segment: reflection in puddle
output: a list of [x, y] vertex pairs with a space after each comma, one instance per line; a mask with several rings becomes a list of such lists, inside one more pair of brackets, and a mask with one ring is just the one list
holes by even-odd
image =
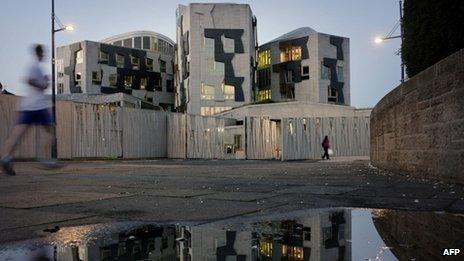
[[407, 260], [414, 259], [418, 260], [441, 259], [442, 248], [458, 248], [463, 246], [464, 234], [464, 217], [457, 215], [387, 210], [350, 209], [318, 209], [293, 213], [264, 219], [237, 219], [205, 224], [192, 224], [158, 225], [147, 223], [129, 223], [103, 224], [65, 228], [40, 240], [14, 243], [0, 247], [0, 260], [166, 260], [284, 260]]

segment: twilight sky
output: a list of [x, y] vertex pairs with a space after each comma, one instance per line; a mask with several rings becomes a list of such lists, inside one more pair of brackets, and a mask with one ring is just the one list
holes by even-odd
[[[401, 46], [398, 39], [387, 41], [380, 45], [373, 44], [374, 36], [387, 34], [399, 18], [398, 0], [263, 0], [211, 1], [206, 0], [197, 2], [226, 2], [249, 3], [258, 20], [258, 40], [261, 44], [299, 27], [308, 26], [320, 32], [342, 36], [350, 38], [351, 66], [351, 89], [352, 105], [358, 107], [372, 107], [387, 93], [399, 84], [400, 74], [400, 58], [393, 53]], [[55, 0], [55, 12], [64, 24], [71, 23], [76, 29], [71, 32], [64, 31], [56, 34], [56, 46], [63, 45], [83, 40], [92, 40], [97, 41], [115, 34], [136, 30], [149, 30], [165, 34], [175, 41], [175, 11], [178, 4], [188, 4], [190, 1], [177, 0]], [[25, 68], [30, 60], [30, 46], [34, 43], [43, 43], [50, 47], [50, 16], [51, 0], [1, 0], [0, 17], [0, 81], [7, 90], [20, 95], [24, 87], [23, 78]]]

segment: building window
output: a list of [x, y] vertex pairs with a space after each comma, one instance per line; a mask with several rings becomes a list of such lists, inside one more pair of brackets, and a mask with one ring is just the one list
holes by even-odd
[[92, 84], [101, 85], [102, 80], [101, 73], [100, 71], [93, 71], [92, 74]]
[[258, 70], [258, 85], [259, 89], [263, 89], [263, 88], [271, 85], [271, 69], [269, 68], [264, 69]]
[[130, 58], [131, 56], [131, 61], [132, 69], [135, 70], [139, 70], [140, 68], [140, 59], [137, 57], [131, 55]]
[[262, 101], [271, 100], [272, 96], [272, 93], [270, 89], [265, 89], [267, 90], [259, 90], [257, 96], [257, 100], [258, 102]]
[[311, 241], [311, 227], [305, 227], [303, 230], [303, 237], [304, 241]]
[[166, 86], [167, 90], [165, 91], [170, 92], [174, 92], [174, 83], [173, 85], [174, 81], [172, 80], [166, 80]]
[[153, 59], [147, 58], [146, 59], [146, 66], [148, 71], [152, 71], [154, 70], [153, 67], [153, 61], [154, 63]]
[[332, 87], [328, 86], [328, 102], [338, 102], [338, 93], [336, 89], [334, 88], [330, 88]]
[[141, 78], [140, 81], [140, 90], [145, 90], [147, 86], [148, 80], [145, 76], [144, 78]]
[[150, 49], [150, 37], [145, 36], [144, 38], [143, 36], [143, 49], [148, 50]]
[[132, 86], [133, 77], [129, 75], [125, 75], [124, 78], [124, 87], [127, 88], [131, 88]]
[[157, 78], [155, 79], [154, 80], [154, 89], [157, 91], [162, 91], [162, 87], [161, 78]]
[[233, 107], [201, 107], [200, 115], [201, 114], [203, 116], [212, 116], [212, 115], [220, 113], [227, 110], [229, 110]]
[[289, 46], [281, 50], [281, 62], [285, 62], [292, 61], [301, 60], [302, 54], [301, 50], [301, 46]]
[[158, 51], [158, 39], [154, 37], [151, 37], [151, 50], [154, 51]]
[[208, 85], [207, 85], [204, 83], [202, 83], [201, 88], [201, 100], [214, 100], [215, 93], [215, 89], [214, 86]]
[[302, 69], [302, 80], [308, 80], [310, 78], [309, 75], [309, 66], [303, 66]]
[[331, 79], [330, 78], [330, 68], [321, 64], [321, 78], [327, 80]]
[[81, 49], [82, 50], [78, 50], [75, 54], [75, 63], [78, 64], [83, 63], [83, 50]]
[[162, 60], [160, 60], [160, 72], [165, 73], [166, 71], [166, 61]]
[[123, 46], [125, 47], [132, 48], [132, 38], [128, 38], [130, 39], [124, 39], [123, 42]]
[[58, 94], [62, 94], [64, 91], [64, 87], [63, 83], [58, 83], [57, 86], [57, 92]]
[[100, 50], [99, 53], [98, 62], [101, 63], [107, 64], [109, 59], [109, 57], [108, 53]]
[[235, 87], [232, 85], [227, 85], [223, 84], [222, 86], [223, 90], [223, 94], [224, 100], [235, 100]]
[[136, 49], [140, 49], [142, 48], [141, 37], [135, 37], [134, 40], [134, 48]]
[[109, 77], [109, 85], [112, 86], [116, 86], [117, 84], [117, 74], [110, 74]]
[[292, 70], [288, 70], [284, 71], [281, 71], [280, 75], [281, 79], [281, 83], [284, 84], [293, 83], [295, 78], [294, 71]]
[[125, 63], [124, 60], [124, 55], [118, 54], [116, 54], [116, 63], [117, 67], [122, 68], [124, 68]]
[[344, 82], [344, 79], [343, 66], [337, 66], [337, 74], [338, 82]]
[[271, 65], [271, 54], [270, 50], [263, 50], [265, 51], [260, 51], [258, 54], [258, 68], [263, 68], [267, 67]]
[[235, 150], [243, 148], [242, 147], [242, 142], [241, 135], [234, 135], [234, 146]]
[[75, 76], [75, 85], [77, 86], [81, 86], [82, 82], [82, 74], [80, 73], [76, 73]]

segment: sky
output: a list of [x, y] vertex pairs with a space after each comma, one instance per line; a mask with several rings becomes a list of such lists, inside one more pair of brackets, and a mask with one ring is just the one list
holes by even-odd
[[[374, 106], [387, 93], [399, 85], [400, 75], [400, 57], [394, 54], [400, 48], [400, 39], [395, 39], [376, 45], [373, 40], [376, 36], [386, 35], [399, 19], [398, 0], [262, 0], [212, 1], [204, 0], [203, 2], [223, 2], [248, 3], [258, 20], [258, 42], [262, 44], [296, 28], [308, 26], [319, 32], [342, 36], [350, 38], [351, 78], [351, 102], [353, 106], [362, 108]], [[175, 40], [176, 10], [178, 4], [188, 4], [190, 1], [178, 0], [55, 0], [55, 13], [64, 24], [73, 24], [75, 31], [63, 31], [56, 34], [56, 47], [83, 40], [97, 41], [113, 35], [136, 30], [147, 30], [161, 33]], [[23, 94], [25, 69], [31, 60], [30, 46], [34, 43], [42, 43], [50, 47], [50, 37], [51, 23], [50, 18], [51, 0], [1, 0], [0, 17], [0, 81], [7, 90], [19, 95]]]

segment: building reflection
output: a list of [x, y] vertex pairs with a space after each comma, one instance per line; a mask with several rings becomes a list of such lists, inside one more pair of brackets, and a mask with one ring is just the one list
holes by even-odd
[[128, 260], [149, 260], [172, 261], [177, 260], [176, 231], [175, 226], [160, 226], [146, 225], [136, 229], [121, 233], [116, 237], [99, 238], [94, 240], [90, 239], [83, 245], [63, 246], [59, 246], [57, 250], [57, 260], [70, 260], [74, 261], [87, 260], [97, 260], [106, 261], [119, 260], [123, 261]]
[[294, 220], [287, 220], [279, 222], [257, 223], [256, 235], [258, 250], [256, 260], [286, 260], [290, 261], [309, 260], [351, 260], [351, 247], [350, 243], [351, 235], [351, 210], [335, 210], [317, 213]]
[[181, 234], [186, 240], [179, 244], [179, 260], [236, 260], [240, 261], [257, 260], [286, 260], [290, 261], [309, 260], [351, 260], [351, 247], [350, 243], [351, 233], [351, 210], [331, 210], [316, 213], [297, 219], [268, 222], [261, 222], [253, 224], [245, 230], [236, 230], [216, 228], [207, 225], [188, 227], [182, 227]]
[[[290, 261], [309, 260], [350, 260], [351, 254], [350, 242], [351, 234], [351, 210], [341, 210], [316, 212], [297, 219], [252, 223], [240, 228], [236, 227], [225, 228], [218, 225], [209, 224], [192, 226], [164, 226], [144, 225], [134, 229], [107, 237], [96, 237], [85, 240], [85, 244], [59, 244], [55, 251], [56, 260], [71, 260], [75, 261], [86, 260], [158, 260], [165, 261], [178, 260], [182, 261], [201, 260], [216, 260], [220, 261], [233, 260], [241, 261], [262, 260], [286, 260]], [[71, 235], [80, 234], [70, 230], [63, 230], [61, 238], [67, 238]]]

